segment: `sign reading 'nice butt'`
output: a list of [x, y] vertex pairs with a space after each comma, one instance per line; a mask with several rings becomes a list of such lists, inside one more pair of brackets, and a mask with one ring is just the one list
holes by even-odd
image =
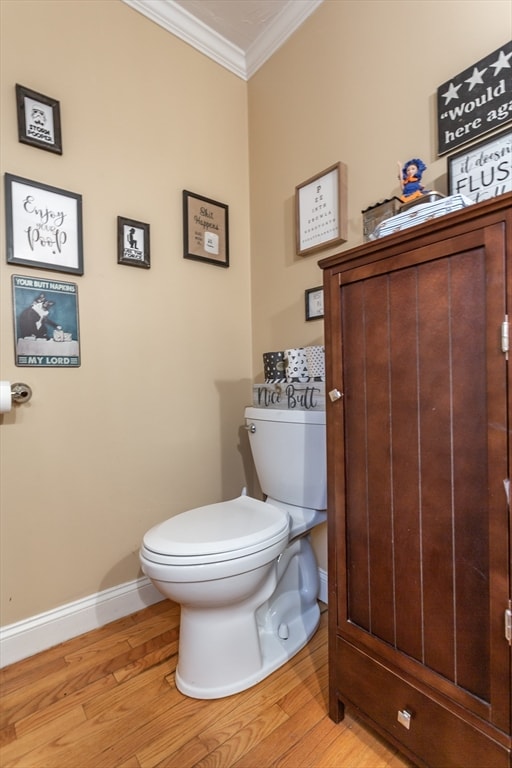
[[442, 155], [512, 121], [512, 41], [511, 41], [440, 86], [437, 92], [438, 120], [438, 154]]

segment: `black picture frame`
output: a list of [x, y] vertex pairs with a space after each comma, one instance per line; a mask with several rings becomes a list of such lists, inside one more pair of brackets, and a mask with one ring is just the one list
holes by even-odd
[[512, 54], [512, 39], [502, 46], [443, 83], [437, 90], [437, 113], [438, 155], [442, 156], [472, 142], [481, 136], [500, 129], [504, 125], [512, 122], [512, 114], [509, 107], [512, 91], [512, 82], [509, 76], [510, 68], [509, 60]]
[[120, 216], [117, 216], [117, 260], [119, 264], [149, 269], [150, 267], [150, 228], [149, 224]]
[[229, 209], [228, 205], [183, 189], [183, 204], [184, 258], [201, 261], [225, 268], [229, 267]]
[[305, 317], [306, 321], [320, 319], [324, 317], [324, 290], [322, 285], [305, 290]]
[[5, 178], [6, 238], [7, 263], [82, 275], [84, 271], [83, 250], [82, 198], [80, 194], [6, 173]]
[[16, 94], [18, 130], [18, 138], [21, 143], [58, 154], [62, 154], [62, 138], [60, 112], [60, 101], [44, 95], [19, 84], [15, 84]]

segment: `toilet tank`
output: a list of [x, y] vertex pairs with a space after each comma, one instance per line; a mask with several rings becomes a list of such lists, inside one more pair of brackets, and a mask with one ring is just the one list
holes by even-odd
[[252, 407], [246, 407], [244, 415], [254, 462], [262, 491], [268, 496], [278, 501], [300, 507], [318, 510], [326, 510], [326, 442], [325, 411], [278, 410]]

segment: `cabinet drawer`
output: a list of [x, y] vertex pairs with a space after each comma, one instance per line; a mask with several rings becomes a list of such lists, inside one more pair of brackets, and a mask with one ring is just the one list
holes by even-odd
[[402, 744], [410, 754], [417, 756], [420, 761], [434, 768], [457, 768], [481, 766], [488, 768], [509, 768], [510, 751], [473, 727], [455, 714], [431, 699], [372, 658], [337, 637], [336, 652], [336, 685], [339, 698], [343, 703], [352, 704], [366, 716], [383, 735], [389, 734], [394, 741]]

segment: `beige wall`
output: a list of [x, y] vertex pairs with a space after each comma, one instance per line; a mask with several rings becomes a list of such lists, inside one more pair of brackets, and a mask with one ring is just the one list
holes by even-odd
[[[37, 270], [7, 267], [1, 241], [1, 379], [28, 381], [35, 392], [31, 403], [0, 419], [1, 462], [1, 577], [2, 623], [7, 624], [138, 576], [137, 553], [142, 533], [153, 523], [185, 508], [235, 495], [246, 477], [239, 429], [252, 378], [262, 378], [262, 352], [323, 341], [322, 323], [304, 321], [304, 289], [321, 284], [318, 256], [294, 256], [294, 186], [340, 159], [348, 165], [349, 247], [362, 241], [361, 209], [396, 192], [396, 162], [418, 154], [427, 164], [426, 183], [445, 192], [446, 159], [436, 159], [436, 87], [510, 39], [511, 7], [508, 0], [390, 0], [327, 0], [247, 84], [116, 0], [1, 0], [1, 170], [84, 194], [85, 276], [76, 279], [79, 288], [83, 364], [79, 370], [20, 369], [13, 364], [10, 274], [49, 275]], [[232, 266], [226, 270], [182, 259], [181, 191], [184, 187], [230, 204]], [[17, 142], [14, 86], [17, 82], [61, 100], [64, 153], [61, 158]], [[115, 221], [118, 214], [151, 223], [152, 268], [149, 272], [116, 265]], [[325, 567], [325, 532], [315, 538], [320, 564]]]
[[[141, 537], [151, 524], [187, 508], [236, 496], [245, 481], [239, 433], [244, 407], [250, 398], [251, 362], [247, 84], [118, 0], [63, 0], [1, 0], [1, 170], [83, 194], [85, 275], [80, 277], [6, 265], [4, 234], [1, 238], [1, 379], [26, 382], [33, 388], [33, 401], [0, 418], [1, 460], [1, 574], [2, 624], [7, 624], [140, 576], [137, 555]], [[10, 274], [49, 276], [78, 283], [83, 365], [77, 370], [14, 367]], [[224, 269], [182, 258], [182, 192], [184, 188], [229, 204], [231, 267]], [[60, 156], [18, 143], [14, 86], [17, 82], [61, 101], [64, 155]], [[151, 224], [151, 270], [117, 265], [116, 217], [121, 215]]]
[[[324, 0], [323, 4], [249, 82], [249, 116], [251, 200], [251, 257], [253, 308], [253, 363], [255, 377], [262, 378], [262, 352], [323, 342], [322, 321], [304, 322], [304, 290], [322, 284], [319, 259], [363, 242], [361, 210], [398, 192], [397, 162], [420, 156], [428, 166], [423, 178], [426, 186], [446, 193], [446, 158], [437, 159], [437, 87], [510, 40], [512, 25], [512, 4], [507, 0]], [[303, 257], [295, 256], [294, 201], [295, 187], [339, 160], [348, 166], [348, 242], [342, 247]], [[325, 528], [315, 539], [320, 564], [325, 568]]]

